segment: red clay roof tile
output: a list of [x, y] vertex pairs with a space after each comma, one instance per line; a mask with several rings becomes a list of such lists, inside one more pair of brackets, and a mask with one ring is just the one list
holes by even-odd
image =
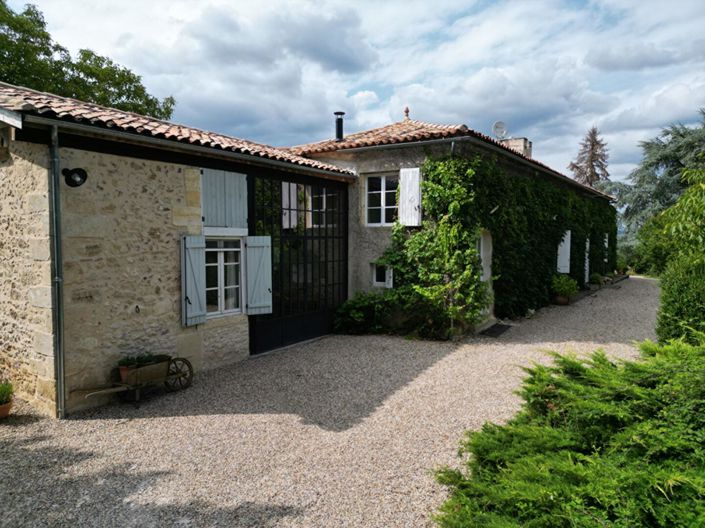
[[339, 167], [301, 156], [289, 151], [225, 135], [184, 126], [124, 111], [12, 85], [0, 81], [0, 107], [13, 111], [33, 114], [94, 125], [152, 137], [162, 137], [166, 139], [244, 154], [248, 154], [260, 158], [285, 162], [299, 167], [316, 169], [351, 177], [354, 173]]

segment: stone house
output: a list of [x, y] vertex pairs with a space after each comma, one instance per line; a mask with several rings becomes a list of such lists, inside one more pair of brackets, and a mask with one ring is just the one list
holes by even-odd
[[[349, 248], [355, 248], [349, 259], [348, 289], [350, 293], [393, 287], [393, 272], [375, 263], [389, 246], [393, 224], [398, 220], [404, 225], [421, 226], [421, 179], [420, 168], [428, 157], [442, 157], [452, 153], [469, 157], [478, 156], [493, 157], [511, 174], [542, 178], [558, 186], [573, 190], [582, 195], [608, 202], [613, 198], [597, 190], [579, 183], [532, 158], [532, 143], [526, 138], [494, 139], [462, 125], [439, 125], [410, 119], [408, 107], [402, 120], [379, 128], [343, 135], [342, 113], [337, 113], [337, 137], [328, 140], [292, 147], [291, 152], [350, 170], [358, 176], [349, 187]], [[483, 268], [482, 277], [492, 287], [493, 234], [484, 228], [478, 246]], [[562, 273], [570, 272], [571, 248], [571, 231], [566, 229], [562, 242], [557, 249], [556, 271]], [[479, 330], [496, 322], [490, 305], [485, 321], [478, 326]], [[589, 276], [588, 255], [586, 251], [584, 268], [579, 275], [587, 284]]]
[[110, 370], [121, 356], [143, 352], [167, 353], [188, 358], [196, 370], [219, 367], [261, 352], [327, 333], [336, 307], [347, 298], [347, 184], [355, 178], [348, 170], [259, 144], [0, 83], [0, 301], [0, 378], [10, 378], [21, 395], [48, 413], [62, 416], [87, 404], [75, 391], [107, 383]]
[[[388, 246], [392, 223], [397, 219], [410, 226], [421, 224], [421, 167], [426, 157], [456, 151], [495, 155], [515, 171], [527, 171], [605, 201], [610, 197], [581, 185], [532, 159], [528, 140], [501, 143], [465, 127], [434, 125], [408, 119], [377, 129], [344, 136], [341, 115], [337, 116], [337, 138], [285, 150], [58, 96], [0, 83], [0, 376], [14, 381], [19, 393], [49, 414], [61, 416], [87, 405], [79, 390], [106, 384], [119, 357], [143, 352], [164, 353], [188, 358], [197, 370], [218, 368], [250, 356], [329, 333], [336, 309], [355, 292], [393, 286], [393, 273], [374, 264]], [[485, 281], [492, 277], [492, 235], [486, 230], [479, 242]], [[558, 269], [565, 265], [566, 243], [558, 249]]]

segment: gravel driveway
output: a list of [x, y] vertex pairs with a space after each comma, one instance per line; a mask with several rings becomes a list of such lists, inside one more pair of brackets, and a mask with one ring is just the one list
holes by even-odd
[[441, 465], [458, 465], [457, 446], [465, 430], [478, 428], [486, 421], [505, 421], [518, 409], [519, 400], [513, 393], [523, 376], [519, 366], [547, 360], [546, 350], [588, 352], [602, 346], [612, 356], [634, 357], [633, 341], [652, 338], [658, 299], [658, 284], [650, 279], [632, 278], [567, 307], [548, 307], [497, 338], [472, 338], [461, 344], [425, 342], [378, 336], [356, 337], [334, 336], [198, 376], [190, 390], [152, 398], [137, 409], [127, 405], [107, 407], [60, 422], [34, 416], [26, 405], [19, 405], [18, 415], [0, 424], [0, 526], [121, 526], [130, 527], [173, 526], [277, 526], [368, 527], [425, 526], [444, 498], [444, 490], [433, 481], [432, 470]]

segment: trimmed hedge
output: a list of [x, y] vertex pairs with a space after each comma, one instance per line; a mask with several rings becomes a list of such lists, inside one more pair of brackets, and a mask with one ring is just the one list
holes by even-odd
[[705, 527], [705, 343], [694, 346], [678, 341], [662, 346], [647, 342], [642, 345], [643, 360], [616, 364], [598, 351], [588, 361], [557, 355], [553, 367], [539, 366], [526, 370], [529, 374], [520, 393], [524, 400], [523, 410], [505, 426], [486, 424], [481, 431], [468, 434], [460, 453], [468, 456], [465, 471], [446, 469], [437, 474], [439, 481], [450, 488], [450, 498], [444, 503], [436, 520], [441, 527], [549, 528], [566, 526], [578, 528], [611, 527]]
[[705, 257], [697, 258], [695, 256], [685, 255], [671, 261], [661, 277], [661, 305], [659, 311], [656, 332], [661, 342], [682, 337], [689, 342], [695, 342], [697, 338], [696, 332], [705, 332]]

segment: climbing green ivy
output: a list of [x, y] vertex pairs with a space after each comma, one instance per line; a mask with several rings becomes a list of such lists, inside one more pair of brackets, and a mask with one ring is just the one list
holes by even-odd
[[[552, 277], [556, 274], [557, 248], [566, 230], [571, 230], [571, 276], [580, 284], [585, 283], [584, 268], [586, 243], [589, 239], [590, 272], [606, 273], [614, 268], [616, 261], [616, 210], [604, 200], [579, 194], [570, 187], [548, 180], [539, 173], [523, 174], [502, 167], [496, 160], [478, 157], [452, 157], [427, 160], [423, 167], [422, 201], [424, 220], [421, 230], [399, 226], [395, 228], [392, 243], [382, 261], [394, 267], [395, 285], [411, 284], [431, 296], [430, 290], [442, 297], [452, 293], [460, 297], [453, 304], [451, 318], [469, 324], [479, 316], [481, 309], [477, 304], [486, 302], [486, 293], [482, 288], [476, 242], [481, 229], [488, 229], [493, 237], [493, 257], [492, 265], [495, 314], [500, 317], [521, 316], [550, 302]], [[605, 248], [605, 234], [609, 240]]]
[[390, 266], [394, 269], [394, 293], [360, 295], [344, 304], [338, 312], [336, 327], [337, 331], [358, 333], [367, 329], [377, 332], [405, 333], [419, 314], [403, 314], [411, 306], [425, 306], [425, 318], [421, 318], [422, 336], [445, 338], [466, 331], [484, 317], [491, 293], [481, 278], [482, 271], [477, 244], [482, 229], [490, 230], [493, 242], [492, 272], [493, 276], [494, 313], [500, 317], [517, 317], [550, 302], [552, 277], [556, 274], [557, 249], [566, 230], [571, 230], [571, 276], [580, 284], [586, 283], [584, 266], [586, 245], [589, 239], [590, 272], [604, 273], [613, 269], [616, 262], [616, 210], [604, 200], [579, 194], [570, 187], [547, 179], [539, 173], [520, 173], [500, 165], [497, 160], [479, 157], [451, 156], [426, 161], [423, 167], [422, 197], [423, 219], [421, 228], [395, 225], [390, 246], [378, 263]]

